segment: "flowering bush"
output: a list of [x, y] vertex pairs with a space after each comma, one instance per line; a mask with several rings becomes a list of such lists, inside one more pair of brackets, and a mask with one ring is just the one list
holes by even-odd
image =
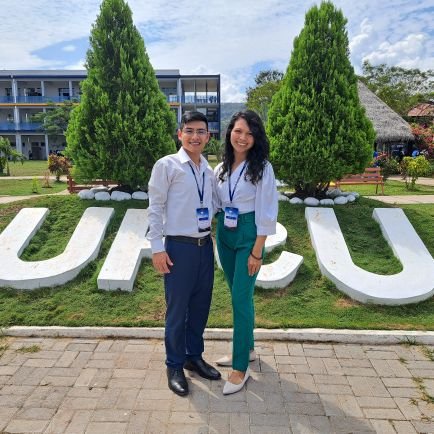
[[412, 131], [415, 137], [415, 144], [418, 150], [429, 160], [434, 160], [434, 125], [428, 126], [424, 126], [417, 124], [412, 124]]
[[381, 167], [381, 173], [385, 182], [390, 175], [400, 173], [400, 167], [398, 162], [394, 157], [389, 157], [387, 153], [381, 152], [373, 159], [371, 163], [371, 167]]
[[62, 174], [67, 175], [69, 174], [69, 171], [71, 167], [71, 163], [70, 162], [66, 157], [60, 156], [54, 154], [50, 154], [48, 158], [48, 170], [56, 176], [56, 181], [60, 181], [60, 177]]

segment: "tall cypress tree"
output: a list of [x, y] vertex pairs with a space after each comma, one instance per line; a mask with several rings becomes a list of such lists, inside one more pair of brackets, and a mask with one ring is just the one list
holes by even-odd
[[371, 123], [367, 118], [358, 98], [357, 79], [349, 60], [348, 36], [345, 28], [346, 20], [340, 10], [336, 9], [331, 2], [322, 2], [320, 7], [314, 6], [306, 14], [304, 27], [299, 36], [295, 38], [293, 52], [281, 86], [272, 100], [268, 115], [267, 131], [271, 144], [271, 159], [278, 177], [292, 185], [301, 197], [314, 196], [321, 197], [327, 189], [330, 181], [339, 178], [348, 173], [355, 173], [363, 171], [372, 155], [375, 133]]
[[88, 74], [81, 87], [82, 92], [80, 105], [72, 112], [66, 135], [67, 141], [67, 155], [73, 159], [75, 177], [86, 180], [98, 178], [111, 179], [133, 187], [147, 183], [154, 163], [157, 159], [176, 150], [173, 138], [176, 126], [175, 118], [159, 88], [155, 74], [146, 52], [143, 39], [133, 24], [131, 10], [124, 0], [103, 0], [98, 18], [92, 28], [86, 63]]

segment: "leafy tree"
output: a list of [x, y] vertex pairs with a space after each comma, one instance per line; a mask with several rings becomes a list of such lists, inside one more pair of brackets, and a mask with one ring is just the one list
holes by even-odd
[[265, 123], [267, 120], [268, 109], [271, 102], [272, 98], [279, 88], [283, 76], [282, 72], [275, 70], [264, 70], [266, 71], [261, 71], [256, 75], [255, 80], [256, 86], [247, 88], [247, 101], [246, 105], [248, 109], [256, 111]]
[[295, 38], [292, 55], [280, 88], [273, 98], [268, 115], [267, 130], [271, 144], [271, 159], [278, 177], [294, 187], [298, 196], [303, 197], [310, 196], [323, 197], [331, 180], [340, 179], [344, 174], [361, 172], [368, 164], [372, 155], [375, 134], [371, 122], [366, 118], [364, 109], [360, 104], [357, 88], [357, 80], [349, 60], [348, 38], [345, 27], [346, 21], [341, 11], [336, 9], [331, 2], [322, 2], [320, 7], [314, 6], [306, 14], [304, 27], [299, 36]]
[[60, 104], [49, 103], [47, 111], [38, 113], [32, 116], [32, 121], [42, 123], [41, 130], [55, 141], [65, 135], [68, 125], [72, 109], [78, 104], [72, 101], [66, 101], [59, 105]]
[[88, 74], [81, 87], [82, 93], [80, 105], [72, 111], [67, 131], [67, 155], [72, 158], [74, 166], [74, 176], [82, 180], [100, 178], [116, 180], [121, 184], [134, 186], [147, 184], [154, 162], [160, 157], [176, 150], [173, 134], [176, 128], [176, 123], [164, 96], [159, 88], [158, 83], [146, 52], [143, 40], [133, 23], [131, 10], [124, 0], [103, 0], [100, 9], [100, 13], [92, 29], [86, 63]]
[[410, 69], [382, 64], [375, 66], [371, 65], [367, 60], [363, 64], [363, 76], [359, 78], [383, 101], [396, 112], [402, 115], [406, 115], [411, 108], [419, 103], [434, 97], [434, 70], [421, 71], [418, 69]]
[[12, 148], [9, 139], [0, 136], [0, 174], [3, 174], [4, 169], [6, 168], [6, 172], [7, 176], [10, 176], [10, 172], [9, 161], [15, 162], [19, 161], [23, 164], [26, 159], [26, 157], [21, 153]]

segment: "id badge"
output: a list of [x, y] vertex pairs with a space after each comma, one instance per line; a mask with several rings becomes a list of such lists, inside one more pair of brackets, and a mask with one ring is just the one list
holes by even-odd
[[224, 218], [224, 227], [229, 230], [236, 230], [237, 226], [238, 220], [239, 211], [238, 208], [232, 207], [226, 207], [224, 211], [225, 211]]
[[198, 231], [201, 232], [206, 232], [210, 231], [210, 221], [209, 212], [208, 208], [197, 208], [196, 210], [196, 214], [198, 227]]

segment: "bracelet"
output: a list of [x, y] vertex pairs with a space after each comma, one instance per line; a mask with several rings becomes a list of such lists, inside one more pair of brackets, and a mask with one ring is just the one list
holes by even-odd
[[258, 257], [253, 254], [253, 252], [250, 252], [250, 254], [254, 259], [262, 261], [262, 257]]

